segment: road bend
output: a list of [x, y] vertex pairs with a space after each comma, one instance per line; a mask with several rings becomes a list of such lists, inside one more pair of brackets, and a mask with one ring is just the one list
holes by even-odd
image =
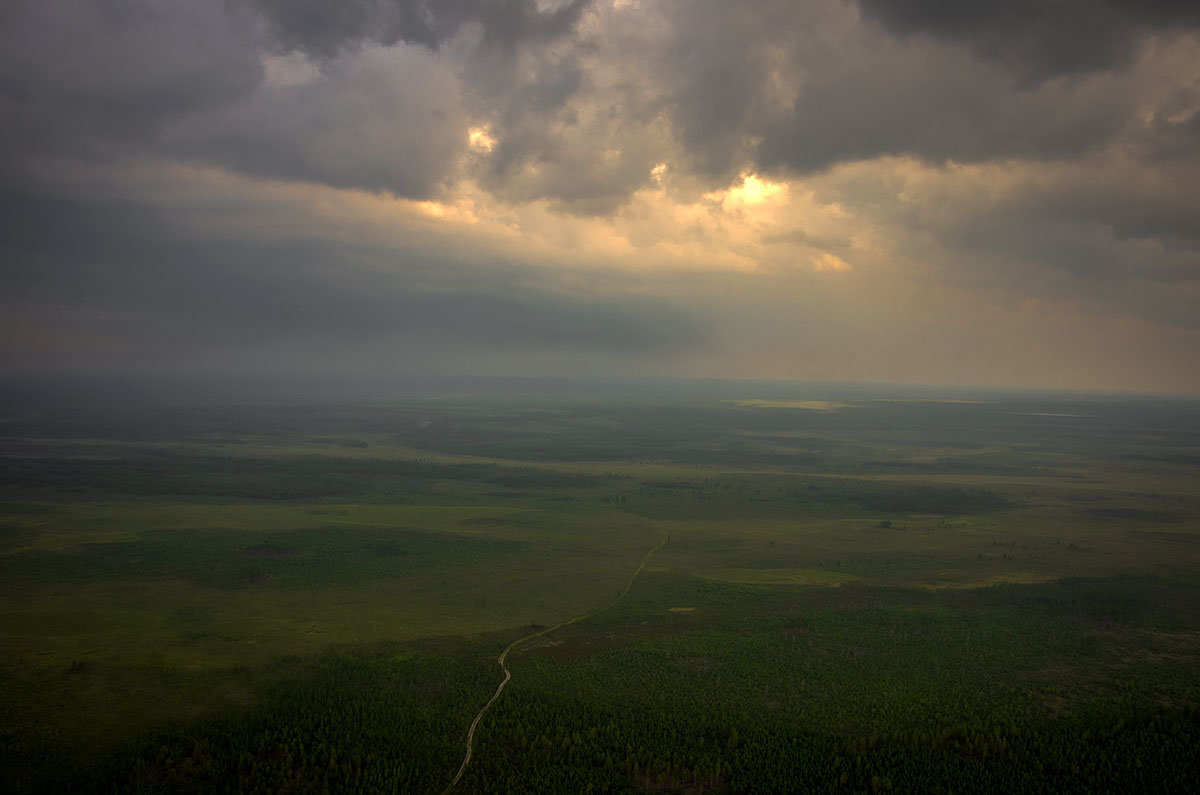
[[472, 756], [473, 742], [478, 725], [485, 714], [498, 699], [512, 676], [506, 665], [506, 659], [510, 652], [522, 644], [597, 615], [614, 607], [624, 599], [638, 576], [643, 570], [651, 558], [669, 539], [669, 534], [665, 534], [659, 543], [648, 551], [637, 568], [632, 574], [624, 588], [613, 602], [596, 610], [530, 634], [513, 641], [504, 648], [496, 660], [503, 670], [504, 675], [495, 692], [479, 711], [471, 723], [468, 731], [465, 756], [454, 778], [442, 793], [445, 795], [451, 792], [460, 780]]

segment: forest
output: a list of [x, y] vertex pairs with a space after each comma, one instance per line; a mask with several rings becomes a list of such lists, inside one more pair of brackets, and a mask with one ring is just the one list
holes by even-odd
[[[5, 792], [994, 792], [1194, 791], [1200, 776], [1200, 401], [1155, 397], [762, 383], [613, 385], [472, 384], [345, 397], [128, 391], [49, 399], [32, 387], [6, 390], [0, 404], [0, 785]], [[465, 768], [469, 726], [479, 717]]]

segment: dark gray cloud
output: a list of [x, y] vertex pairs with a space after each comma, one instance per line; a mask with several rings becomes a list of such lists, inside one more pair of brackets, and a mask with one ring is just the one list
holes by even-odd
[[614, 295], [584, 295], [547, 283], [544, 276], [521, 265], [415, 257], [374, 245], [334, 242], [321, 235], [270, 241], [252, 236], [214, 238], [188, 229], [175, 214], [130, 201], [97, 201], [5, 192], [0, 198], [0, 259], [13, 265], [6, 270], [3, 310], [8, 316], [7, 334], [45, 335], [50, 327], [68, 341], [45, 355], [76, 365], [88, 352], [87, 340], [102, 340], [116, 351], [115, 364], [150, 358], [226, 355], [232, 350], [266, 356], [283, 349], [313, 350], [313, 367], [333, 365], [339, 352], [370, 347], [376, 358], [392, 348], [436, 347], [439, 356], [514, 356], [548, 350], [613, 355], [635, 359], [680, 353], [704, 344], [705, 329], [688, 311], [662, 300]]
[[746, 166], [746, 147], [776, 113], [782, 112], [786, 97], [772, 103], [772, 69], [784, 80], [799, 73], [794, 48], [804, 48], [805, 28], [821, 19], [820, 9], [768, 0], [741, 9], [716, 0], [669, 4], [667, 14], [674, 22], [674, 32], [656, 69], [664, 78], [666, 97], [681, 142], [691, 161], [691, 167], [706, 175], [724, 179]]
[[[4, 6], [0, 36], [0, 169], [19, 170], [35, 157], [109, 158], [148, 153], [192, 157], [247, 173], [428, 197], [452, 170], [467, 141], [455, 66], [423, 56], [463, 30], [476, 31], [476, 49], [501, 63], [511, 62], [517, 46], [545, 43], [570, 32], [587, 4], [577, 0], [542, 10], [534, 0], [449, 0], [435, 3], [371, 0], [339, 2], [182, 0], [167, 7], [149, 0], [65, 0], [51, 4], [19, 0]], [[311, 80], [280, 84], [264, 70], [264, 56], [283, 56], [297, 50], [316, 59]], [[417, 47], [386, 49], [403, 42]]]
[[[967, 3], [860, 1], [866, 25], [847, 3], [762, 0], [737, 5], [711, 0], [669, 0], [626, 9], [592, 9], [582, 0], [543, 5], [533, 0], [349, 0], [341, 4], [308, 0], [181, 0], [168, 12], [149, 0], [43, 3], [22, 0], [6, 5], [0, 37], [0, 140], [10, 164], [34, 155], [107, 156], [125, 152], [183, 154], [247, 172], [427, 197], [449, 176], [465, 144], [467, 117], [491, 122], [497, 147], [476, 159], [477, 177], [496, 193], [515, 202], [547, 197], [568, 211], [609, 212], [647, 182], [649, 166], [670, 158], [719, 187], [747, 168], [807, 174], [840, 163], [891, 155], [914, 156], [932, 162], [1069, 157], [1114, 144], [1139, 123], [1145, 86], [1128, 71], [1147, 32], [1189, 30], [1200, 16], [1193, 3], [1080, 0]], [[1165, 158], [1194, 150], [1196, 128], [1163, 109], [1145, 151]], [[263, 56], [294, 51], [313, 56], [320, 78], [296, 86], [264, 82]], [[1006, 58], [1045, 75], [1088, 73], [1074, 80], [1022, 83]], [[471, 41], [440, 58], [419, 57], [456, 40]], [[392, 44], [408, 51], [384, 62]], [[1092, 75], [1094, 62], [1116, 71]], [[1195, 89], [1177, 99], [1187, 110]], [[670, 131], [651, 129], [664, 117]]]
[[747, 168], [806, 174], [840, 163], [893, 155], [917, 157], [932, 162], [977, 162], [1017, 157], [1047, 159], [1072, 156], [1112, 144], [1128, 131], [1141, 112], [1142, 88], [1129, 74], [1105, 75], [1031, 85], [1016, 79], [1008, 68], [936, 36], [927, 41], [897, 36], [861, 21], [846, 5], [834, 2], [799, 5], [762, 0], [751, 5], [714, 2], [688, 2], [669, 5], [674, 34], [657, 67], [678, 137], [696, 170], [724, 180]]
[[1173, 163], [1194, 158], [1200, 151], [1200, 107], [1196, 106], [1196, 92], [1179, 91], [1162, 107], [1156, 109], [1144, 136], [1140, 139], [1141, 153], [1151, 165], [1169, 167]]
[[391, 50], [377, 49], [328, 61], [320, 72], [294, 84], [283, 83], [263, 85], [250, 98], [181, 124], [160, 138], [163, 149], [218, 164], [240, 173], [393, 193], [414, 198], [427, 198], [455, 167], [467, 145], [466, 122], [459, 101], [454, 73], [420, 49], [400, 48]]
[[269, 21], [280, 45], [286, 49], [298, 49], [322, 57], [330, 57], [367, 42], [389, 46], [402, 41], [436, 47], [471, 23], [479, 25], [485, 42], [508, 49], [522, 42], [552, 39], [563, 35], [572, 29], [591, 0], [572, 0], [544, 10], [535, 0], [343, 0], [336, 2], [321, 0], [250, 0]]
[[492, 193], [512, 203], [549, 199], [558, 210], [579, 215], [603, 215], [612, 212], [649, 181], [651, 168], [664, 157], [663, 136], [654, 127], [654, 114], [635, 114], [624, 91], [596, 85], [579, 57], [546, 54], [527, 78], [516, 77], [507, 85], [470, 103], [483, 119], [491, 119], [497, 140], [494, 150], [479, 156], [474, 176]]
[[1038, 81], [1057, 76], [1125, 67], [1135, 59], [1145, 34], [1182, 27], [1200, 26], [1200, 6], [1187, 0], [977, 0], [973, 3], [950, 0], [856, 0], [864, 13], [900, 35], [924, 34], [962, 44], [987, 59], [1000, 62], [1026, 79]]
[[1121, 80], [1042, 85], [1038, 88], [1016, 91], [1002, 75], [945, 52], [920, 52], [884, 44], [856, 61], [833, 61], [807, 80], [792, 109], [764, 118], [754, 155], [761, 168], [811, 172], [838, 163], [893, 155], [912, 156], [932, 163], [993, 161], [1014, 158], [1051, 159], [1076, 156], [1109, 145], [1127, 129], [1137, 108], [1137, 86]]
[[[426, 2], [393, 2], [389, 0], [347, 0], [332, 3], [321, 0], [253, 0], [253, 4], [269, 21], [280, 48], [286, 50], [299, 49], [325, 57], [332, 57], [349, 47], [356, 47], [366, 41], [390, 45], [401, 41], [436, 46], [447, 33], [445, 18], [439, 23]], [[457, 29], [457, 20], [450, 24]]]
[[[1164, 277], [1169, 279], [1171, 272], [1190, 275], [1192, 279], [1200, 281], [1200, 225], [1195, 222], [1200, 216], [1200, 194], [1194, 188], [1200, 180], [1200, 156], [1186, 161], [1176, 160], [1162, 167], [1135, 167], [1127, 163], [1115, 165], [1108, 173], [1091, 173], [1064, 180], [1039, 192], [1022, 194], [1019, 203], [1029, 218], [1057, 219], [1069, 223], [1094, 225], [1107, 231], [1115, 241], [1145, 241], [1159, 246], [1165, 254], [1182, 256], [1182, 261], [1191, 265], [1181, 270], [1175, 266], [1164, 271]], [[1147, 268], [1153, 273], [1153, 262], [1146, 262]]]
[[167, 5], [145, 0], [100, 3], [78, 0], [45, 3], [32, 0], [5, 2], [0, 23], [0, 154], [10, 165], [37, 154], [92, 156], [147, 148], [168, 123], [223, 106], [249, 94], [262, 80], [262, 72], [253, 20], [212, 1], [182, 0]]

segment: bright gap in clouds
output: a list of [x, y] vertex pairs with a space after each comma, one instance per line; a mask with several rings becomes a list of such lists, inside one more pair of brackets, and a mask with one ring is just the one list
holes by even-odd
[[743, 173], [740, 177], [741, 182], [723, 190], [712, 191], [704, 195], [706, 199], [730, 209], [769, 204], [775, 205], [785, 203], [789, 197], [788, 184], [768, 181], [753, 173]]
[[747, 204], [760, 204], [776, 197], [784, 198], [788, 187], [781, 183], [773, 183], [765, 180], [753, 174], [743, 174], [742, 179], [742, 184], [730, 190], [727, 195], [736, 202]]
[[471, 149], [478, 152], [491, 152], [494, 148], [496, 144], [496, 139], [490, 134], [490, 125], [483, 125], [469, 128], [468, 133], [468, 142]]

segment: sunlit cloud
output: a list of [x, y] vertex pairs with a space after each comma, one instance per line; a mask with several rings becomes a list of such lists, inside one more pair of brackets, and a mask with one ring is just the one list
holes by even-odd
[[729, 212], [734, 212], [766, 204], [777, 206], [788, 200], [788, 188], [786, 184], [767, 181], [753, 174], [744, 174], [739, 177], [739, 182], [727, 188], [708, 192], [703, 196], [707, 201], [717, 204]]
[[496, 144], [496, 140], [491, 134], [489, 125], [468, 128], [468, 139], [470, 148], [475, 151], [480, 152], [491, 152], [494, 148]]
[[835, 272], [852, 270], [852, 266], [837, 256], [827, 252], [819, 252], [821, 253], [811, 256], [812, 267], [817, 271], [831, 271]]
[[726, 194], [724, 201], [734, 206], [743, 205], [755, 205], [770, 201], [782, 201], [787, 199], [787, 188], [785, 184], [769, 182], [753, 174], [744, 174], [740, 185], [730, 189]]

